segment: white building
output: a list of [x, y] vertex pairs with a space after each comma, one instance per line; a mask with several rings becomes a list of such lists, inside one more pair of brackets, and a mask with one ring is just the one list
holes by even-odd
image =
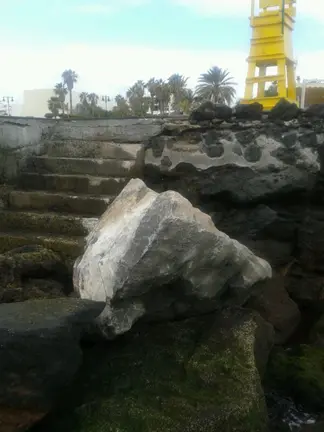
[[[49, 112], [48, 105], [48, 101], [51, 97], [55, 96], [53, 89], [35, 89], [33, 90], [25, 90], [23, 94], [23, 102], [19, 109], [13, 105], [12, 115], [18, 115], [30, 117], [44, 117], [45, 114]], [[72, 91], [72, 103], [74, 108], [80, 101], [80, 92]], [[104, 101], [102, 101], [102, 97], [98, 94], [99, 98], [98, 105], [104, 109], [106, 105]], [[107, 109], [110, 111], [115, 104], [113, 97], [112, 100], [107, 103]], [[70, 105], [69, 104], [69, 94], [66, 95], [66, 104]]]
[[[51, 97], [55, 96], [53, 90], [54, 89], [36, 89], [32, 90], [25, 90], [23, 94], [23, 102], [21, 110], [21, 116], [36, 117], [44, 117], [45, 114], [49, 112], [48, 105], [48, 101]], [[72, 91], [72, 102], [74, 107], [79, 102], [80, 93]], [[66, 103], [69, 103], [69, 94], [66, 97]]]

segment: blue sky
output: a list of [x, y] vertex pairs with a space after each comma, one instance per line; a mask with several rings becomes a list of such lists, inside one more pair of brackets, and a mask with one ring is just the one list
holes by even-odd
[[[229, 69], [238, 83], [238, 94], [243, 91], [246, 68], [245, 59], [248, 55], [250, 31], [248, 18], [250, 9], [250, 0], [85, 0], [27, 0], [0, 0], [1, 11], [2, 35], [0, 45], [2, 53], [4, 82], [0, 82], [0, 92], [19, 94], [25, 89], [50, 87], [58, 81], [62, 68], [76, 69], [80, 76], [77, 91], [85, 90], [115, 94], [124, 90], [136, 80], [153, 76], [165, 78], [172, 72], [179, 72], [191, 77], [192, 86], [200, 74], [215, 64]], [[299, 63], [299, 74], [306, 78], [324, 78], [324, 56], [323, 52], [324, 28], [324, 8], [314, 9], [322, 4], [321, 0], [298, 0], [297, 5], [298, 16], [294, 40], [295, 53]], [[310, 2], [313, 8], [309, 9]]]

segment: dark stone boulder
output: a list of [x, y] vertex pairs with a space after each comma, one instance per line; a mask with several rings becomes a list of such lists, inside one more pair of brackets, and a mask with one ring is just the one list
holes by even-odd
[[267, 321], [272, 324], [275, 330], [275, 342], [278, 344], [284, 344], [297, 328], [300, 322], [301, 315], [297, 305], [289, 296], [284, 286], [285, 282], [284, 277], [276, 277], [265, 281], [258, 282], [255, 286], [255, 290], [245, 306], [255, 310]]
[[270, 111], [268, 115], [269, 120], [280, 120], [287, 121], [292, 120], [298, 117], [300, 113], [300, 110], [296, 104], [288, 102], [287, 100], [282, 98]]
[[319, 347], [324, 348], [324, 315], [322, 315], [312, 328], [309, 335], [310, 342], [314, 345]]
[[201, 122], [210, 121], [215, 119], [224, 120], [230, 120], [232, 116], [232, 110], [229, 106], [222, 104], [215, 104], [209, 101], [203, 103], [196, 109], [192, 111], [189, 118], [189, 122], [192, 124], [196, 124]]
[[302, 267], [309, 272], [322, 273], [324, 272], [324, 212], [320, 209], [306, 211], [303, 223], [300, 229], [299, 234], [298, 247], [300, 251], [299, 262]]
[[212, 314], [180, 321], [155, 324], [143, 324], [109, 346], [96, 346], [86, 352], [84, 365], [80, 372], [79, 379], [66, 395], [65, 402], [33, 431], [60, 432], [68, 428], [69, 432], [80, 431], [80, 423], [85, 431], [100, 432], [107, 430], [129, 432], [215, 432], [267, 432], [267, 415], [260, 377], [263, 373], [273, 342], [273, 329], [256, 312], [234, 307], [217, 314]]
[[72, 299], [58, 299], [54, 300], [38, 300], [0, 305], [0, 431], [21, 431], [25, 429], [48, 412], [56, 401], [59, 394], [71, 380], [81, 364], [82, 354], [79, 344], [82, 330], [100, 314], [104, 307], [104, 303]]
[[259, 103], [255, 102], [256, 103], [248, 104], [238, 104], [235, 108], [235, 116], [237, 119], [244, 120], [261, 120], [262, 118], [263, 107], [264, 106]]
[[296, 303], [302, 307], [306, 307], [315, 312], [324, 312], [324, 287], [323, 278], [321, 274], [309, 272], [296, 263], [291, 270], [287, 282], [286, 288], [290, 296]]

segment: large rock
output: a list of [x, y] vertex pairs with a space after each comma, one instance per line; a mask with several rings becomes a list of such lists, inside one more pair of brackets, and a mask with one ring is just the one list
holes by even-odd
[[256, 310], [267, 321], [272, 324], [275, 330], [275, 343], [280, 344], [286, 342], [289, 337], [294, 333], [300, 323], [301, 315], [297, 305], [289, 296], [285, 288], [285, 279], [282, 277], [277, 277], [259, 282], [255, 288], [257, 288], [248, 301], [246, 306]]
[[81, 424], [83, 431], [95, 432], [112, 431], [135, 432], [263, 432], [268, 431], [266, 406], [260, 380], [273, 342], [273, 328], [256, 313], [237, 308], [226, 310], [219, 314], [211, 314], [180, 321], [144, 325], [134, 329], [114, 344], [101, 344], [88, 349], [85, 354], [85, 361], [75, 385], [66, 395], [64, 404], [43, 422], [34, 432], [79, 432]]
[[40, 300], [28, 301], [20, 303], [0, 305], [0, 432], [22, 432], [46, 414], [51, 409], [59, 394], [71, 380], [81, 364], [82, 356], [79, 341], [82, 329], [98, 316], [104, 307], [103, 303], [74, 299], [59, 299], [55, 300]]
[[235, 116], [237, 119], [248, 120], [261, 120], [262, 118], [263, 107], [264, 106], [259, 103], [255, 102], [256, 103], [248, 104], [238, 104], [235, 108]]
[[[282, 207], [270, 202], [271, 207], [264, 205], [259, 205], [251, 207], [240, 207], [232, 209], [220, 208], [215, 212], [210, 212], [215, 224], [219, 229], [246, 246], [256, 254], [270, 263], [273, 269], [281, 272], [282, 268], [287, 266], [294, 260], [294, 256], [298, 239], [297, 233], [303, 219], [304, 209], [295, 205]], [[210, 203], [214, 206], [221, 207], [216, 203]]]
[[232, 109], [228, 106], [224, 104], [215, 104], [209, 101], [203, 103], [196, 109], [191, 112], [189, 119], [190, 123], [195, 124], [208, 121], [207, 122], [215, 120], [215, 119], [220, 120], [227, 120], [231, 119], [232, 115]]
[[285, 99], [283, 98], [279, 100], [279, 102], [270, 110], [269, 115], [269, 119], [282, 120], [287, 121], [297, 118], [300, 113], [300, 109], [298, 107], [296, 103], [291, 103]]
[[306, 128], [294, 123], [281, 125], [263, 121], [243, 121], [230, 124], [227, 123], [214, 128], [201, 127], [199, 131], [196, 126], [188, 127], [186, 131], [171, 139], [163, 134], [152, 139], [147, 146], [145, 156], [145, 181], [152, 185], [157, 184], [167, 189], [176, 190], [191, 200], [220, 200], [237, 204], [259, 202], [284, 196], [297, 195], [299, 201], [310, 192], [315, 182], [316, 175], [320, 168], [318, 149], [324, 139], [323, 128], [317, 133]]
[[158, 194], [150, 189], [140, 180], [131, 180], [102, 217], [98, 225], [88, 237], [85, 253], [76, 263], [74, 269], [74, 286], [82, 298], [105, 301], [107, 305], [99, 320], [102, 331], [108, 339], [129, 330], [138, 319], [143, 318], [154, 320], [160, 318], [173, 318], [213, 310], [231, 299], [241, 303], [248, 297], [251, 286], [258, 281], [270, 277], [272, 272], [269, 264], [256, 256], [247, 248], [217, 229], [214, 225], [210, 217], [193, 207], [185, 198], [173, 191]]

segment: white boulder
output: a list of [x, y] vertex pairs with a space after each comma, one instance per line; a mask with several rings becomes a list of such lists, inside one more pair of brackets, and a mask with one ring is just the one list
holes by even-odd
[[84, 255], [77, 260], [74, 267], [74, 286], [81, 298], [106, 302], [106, 307], [97, 321], [105, 338], [110, 339], [127, 331], [141, 318], [146, 320], [171, 319], [211, 311], [227, 302], [243, 302], [249, 295], [249, 288], [258, 281], [271, 277], [273, 271], [267, 262], [253, 254], [249, 249], [216, 228], [210, 217], [191, 205], [189, 201], [174, 191], [167, 191], [159, 194], [150, 189], [139, 179], [131, 180], [103, 215], [98, 224], [88, 237]]

